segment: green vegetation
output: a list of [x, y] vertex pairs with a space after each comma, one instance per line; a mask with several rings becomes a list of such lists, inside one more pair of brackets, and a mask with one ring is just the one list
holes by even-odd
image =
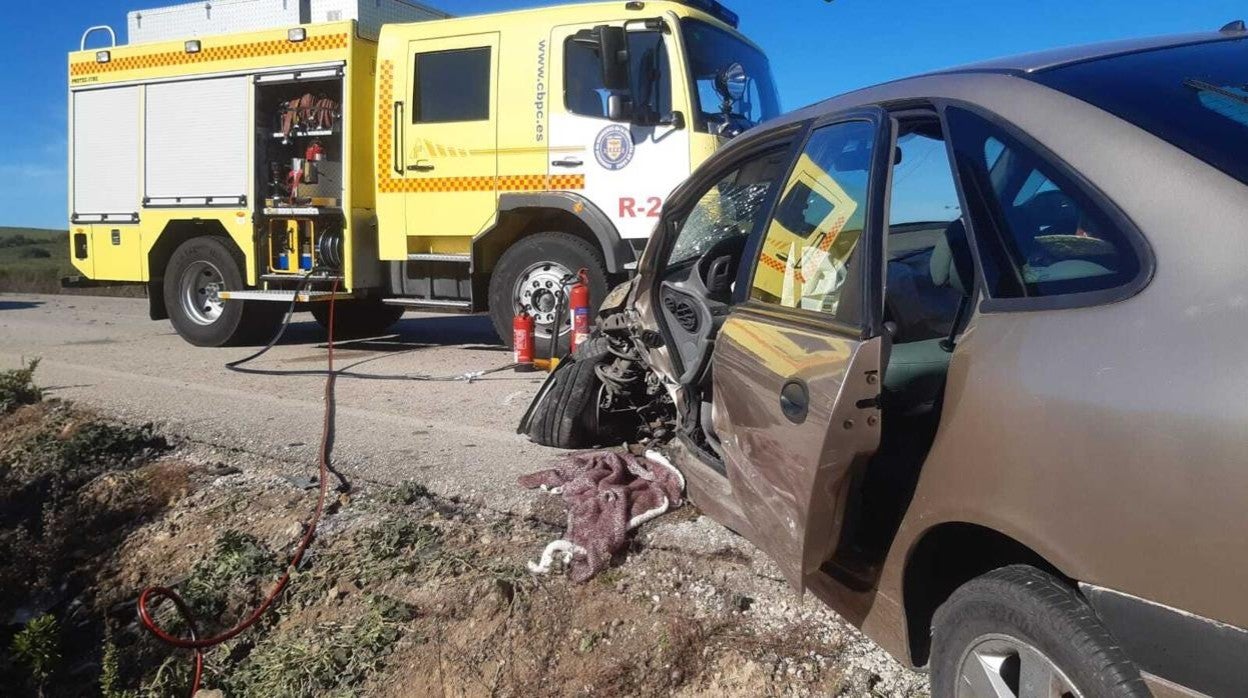
[[252, 536], [237, 531], [229, 530], [220, 535], [211, 554], [196, 565], [182, 592], [183, 598], [197, 617], [207, 619], [217, 619], [227, 608], [230, 591], [243, 582], [276, 575], [278, 567], [275, 557], [261, 542]]
[[49, 614], [44, 614], [32, 620], [14, 637], [11, 648], [13, 655], [17, 662], [25, 666], [28, 670], [41, 695], [45, 684], [60, 663], [60, 649], [59, 626], [55, 617]]
[[260, 640], [242, 665], [220, 677], [227, 695], [263, 698], [293, 698], [312, 695], [355, 695], [355, 688], [384, 666], [384, 659], [404, 633], [400, 623], [409, 619], [395, 618], [379, 603], [374, 602], [355, 623], [325, 622], [293, 631], [280, 632]]
[[33, 374], [39, 362], [37, 358], [32, 360], [21, 368], [0, 372], [0, 414], [6, 414], [20, 406], [39, 402], [42, 398], [42, 391], [33, 383]]
[[64, 231], [0, 227], [0, 291], [56, 293], [60, 290], [60, 277], [76, 274], [69, 258], [68, 232]]

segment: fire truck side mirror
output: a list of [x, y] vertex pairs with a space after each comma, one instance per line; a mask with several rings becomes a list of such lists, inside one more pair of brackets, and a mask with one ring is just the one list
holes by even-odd
[[627, 35], [627, 30], [619, 26], [599, 25], [594, 30], [602, 61], [602, 70], [603, 86], [612, 92], [621, 91], [626, 92], [631, 90], [630, 60]]
[[608, 96], [607, 107], [607, 115], [609, 120], [619, 122], [628, 122], [632, 120], [632, 103], [628, 96], [620, 94], [612, 94]]

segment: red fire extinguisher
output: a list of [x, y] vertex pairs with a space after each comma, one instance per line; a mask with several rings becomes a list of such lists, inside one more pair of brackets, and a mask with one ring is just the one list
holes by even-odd
[[533, 317], [522, 311], [513, 318], [513, 343], [514, 361], [517, 372], [530, 372], [535, 370], [534, 357], [534, 345], [535, 323]]
[[583, 343], [590, 339], [590, 294], [588, 272], [585, 268], [578, 271], [578, 280], [571, 288], [569, 296], [569, 306], [573, 323], [570, 351], [574, 352]]

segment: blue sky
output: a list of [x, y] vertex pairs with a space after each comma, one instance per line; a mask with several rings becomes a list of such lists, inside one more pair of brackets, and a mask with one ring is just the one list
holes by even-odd
[[[1213, 29], [1248, 14], [1248, 6], [1241, 0], [1063, 0], [833, 0], [729, 0], [726, 4], [742, 16], [742, 30], [769, 52], [785, 109], [791, 109], [846, 90], [915, 73], [1001, 55], [1102, 40]], [[0, 224], [56, 228], [66, 226], [66, 52], [77, 47], [82, 30], [93, 24], [111, 24], [124, 35], [125, 12], [173, 2], [133, 0], [9, 0], [0, 21], [0, 131], [5, 137], [0, 152]], [[557, 3], [537, 0], [427, 0], [456, 15]]]

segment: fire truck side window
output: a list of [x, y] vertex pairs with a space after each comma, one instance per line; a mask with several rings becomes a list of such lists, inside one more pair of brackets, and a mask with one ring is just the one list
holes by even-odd
[[491, 48], [486, 47], [416, 54], [414, 69], [413, 123], [439, 123], [489, 120], [490, 116], [490, 84]]
[[[669, 58], [662, 33], [643, 31], [628, 33], [634, 114], [640, 123], [648, 123], [671, 112], [671, 72]], [[608, 93], [602, 82], [602, 61], [598, 50], [569, 38], [565, 43], [564, 73], [565, 77], [564, 100], [569, 113], [596, 118], [607, 118], [606, 101]]]
[[597, 118], [606, 118], [606, 90], [603, 85], [601, 60], [596, 49], [577, 42], [571, 37], [565, 41], [565, 64], [564, 68], [565, 82], [565, 106], [570, 113]]

